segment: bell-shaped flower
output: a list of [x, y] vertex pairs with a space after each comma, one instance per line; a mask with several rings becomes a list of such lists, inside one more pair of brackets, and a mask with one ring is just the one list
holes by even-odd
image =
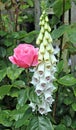
[[44, 72], [44, 63], [43, 62], [39, 64], [38, 67], [37, 71], [38, 71], [40, 77], [42, 77]]
[[48, 53], [53, 53], [54, 51], [54, 49], [51, 43], [46, 46], [46, 50], [50, 52]]
[[41, 22], [41, 25], [44, 26], [45, 24], [44, 18]]
[[45, 68], [49, 70], [50, 70], [51, 66], [51, 64], [50, 60], [46, 62], [45, 63]]
[[45, 23], [44, 28], [46, 30], [48, 30], [49, 25], [47, 24], [49, 23]]
[[39, 96], [43, 93], [43, 89], [40, 84], [37, 84], [36, 88], [35, 89], [36, 94]]
[[58, 54], [60, 51], [60, 50], [57, 44], [56, 47], [54, 50], [54, 54]]
[[40, 84], [43, 90], [45, 89], [47, 85], [46, 81], [44, 77], [40, 78]]
[[43, 33], [44, 33], [44, 27], [42, 25], [40, 32]]
[[30, 102], [29, 106], [31, 107], [33, 112], [36, 110], [36, 104], [35, 104], [32, 102]]
[[40, 51], [38, 57], [38, 59], [39, 63], [43, 61], [43, 53], [42, 55]]
[[44, 95], [45, 97], [45, 101], [46, 101], [51, 104], [53, 104], [51, 103], [55, 100], [52, 98], [51, 92], [49, 91], [45, 91]]
[[40, 53], [44, 54], [45, 52], [45, 48], [43, 44], [44, 43], [41, 43], [39, 51], [40, 51]]
[[44, 37], [48, 40], [49, 40], [51, 36], [50, 35], [48, 31], [45, 31], [45, 33]]
[[[36, 44], [38, 44], [38, 43], [42, 41], [43, 37], [43, 33], [42, 35], [41, 31], [37, 39]], [[39, 39], [39, 42], [38, 41]]]
[[56, 57], [52, 54], [51, 56], [50, 54], [50, 59], [52, 64], [55, 64], [57, 61]]
[[44, 57], [44, 61], [49, 61], [50, 59], [49, 52], [47, 51], [45, 51]]
[[49, 108], [49, 104], [48, 104], [44, 101], [43, 100], [42, 104], [38, 105], [38, 110], [41, 115], [46, 114], [51, 111], [50, 106]]
[[56, 88], [53, 84], [54, 83], [48, 83], [46, 89], [46, 91], [50, 91], [52, 94], [53, 92]]
[[48, 35], [50, 35], [48, 41], [50, 43], [52, 43], [52, 38], [50, 34]]
[[46, 46], [48, 45], [48, 42], [46, 38], [44, 37], [43, 41], [43, 45]]
[[38, 84], [39, 82], [39, 76], [36, 70], [34, 74], [35, 75], [33, 75], [31, 83], [34, 85]]
[[51, 71], [50, 69], [52, 75], [53, 74], [57, 71], [57, 68], [54, 66], [51, 66]]
[[49, 82], [51, 78], [51, 74], [49, 70], [47, 69], [45, 69], [44, 75], [47, 82]]
[[48, 22], [49, 20], [47, 16], [45, 18], [45, 22]]

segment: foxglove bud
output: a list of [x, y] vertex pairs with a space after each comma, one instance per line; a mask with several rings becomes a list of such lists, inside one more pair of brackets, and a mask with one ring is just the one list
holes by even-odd
[[50, 57], [48, 51], [46, 51], [44, 55], [44, 61], [49, 61]]
[[45, 48], [43, 44], [44, 43], [41, 43], [40, 47], [40, 51], [39, 49], [40, 53], [44, 54], [45, 52]]

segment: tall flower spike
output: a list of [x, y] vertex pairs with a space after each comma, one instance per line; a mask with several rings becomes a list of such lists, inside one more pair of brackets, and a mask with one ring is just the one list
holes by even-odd
[[[55, 79], [54, 73], [56, 72], [56, 66], [57, 60], [55, 56], [57, 53], [58, 52], [59, 54], [59, 50], [56, 46], [56, 49], [53, 48], [52, 43], [52, 38], [50, 34], [51, 29], [48, 23], [48, 17], [45, 11], [44, 10], [40, 18], [40, 25], [41, 27], [39, 35], [36, 41], [36, 44], [40, 46], [39, 49], [40, 47], [39, 51], [38, 56], [39, 63], [37, 67], [32, 78], [32, 84], [34, 85], [35, 89], [35, 91], [38, 97], [40, 97], [40, 103], [36, 103], [32, 105], [29, 106], [31, 106], [33, 111], [35, 110], [39, 112], [39, 113], [43, 115], [44, 114], [46, 114], [51, 111], [52, 104], [54, 100], [52, 94], [53, 96], [53, 92], [55, 89], [55, 85], [54, 87], [53, 82]], [[56, 54], [55, 52], [56, 50]]]

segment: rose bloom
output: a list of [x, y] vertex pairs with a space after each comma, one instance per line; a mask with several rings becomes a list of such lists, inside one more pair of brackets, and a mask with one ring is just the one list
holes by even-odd
[[9, 56], [9, 60], [14, 64], [15, 64], [20, 67], [24, 68], [28, 68], [32, 66], [37, 66], [38, 64], [38, 48], [36, 48], [32, 45], [28, 44], [20, 44], [14, 49], [14, 52], [13, 56]]

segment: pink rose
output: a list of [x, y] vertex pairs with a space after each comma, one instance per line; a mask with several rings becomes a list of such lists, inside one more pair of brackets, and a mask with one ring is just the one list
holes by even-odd
[[28, 44], [19, 44], [14, 50], [14, 55], [9, 57], [9, 60], [14, 64], [15, 64], [20, 67], [24, 68], [28, 68], [32, 66], [37, 66], [38, 62], [38, 48], [36, 48], [32, 45]]

